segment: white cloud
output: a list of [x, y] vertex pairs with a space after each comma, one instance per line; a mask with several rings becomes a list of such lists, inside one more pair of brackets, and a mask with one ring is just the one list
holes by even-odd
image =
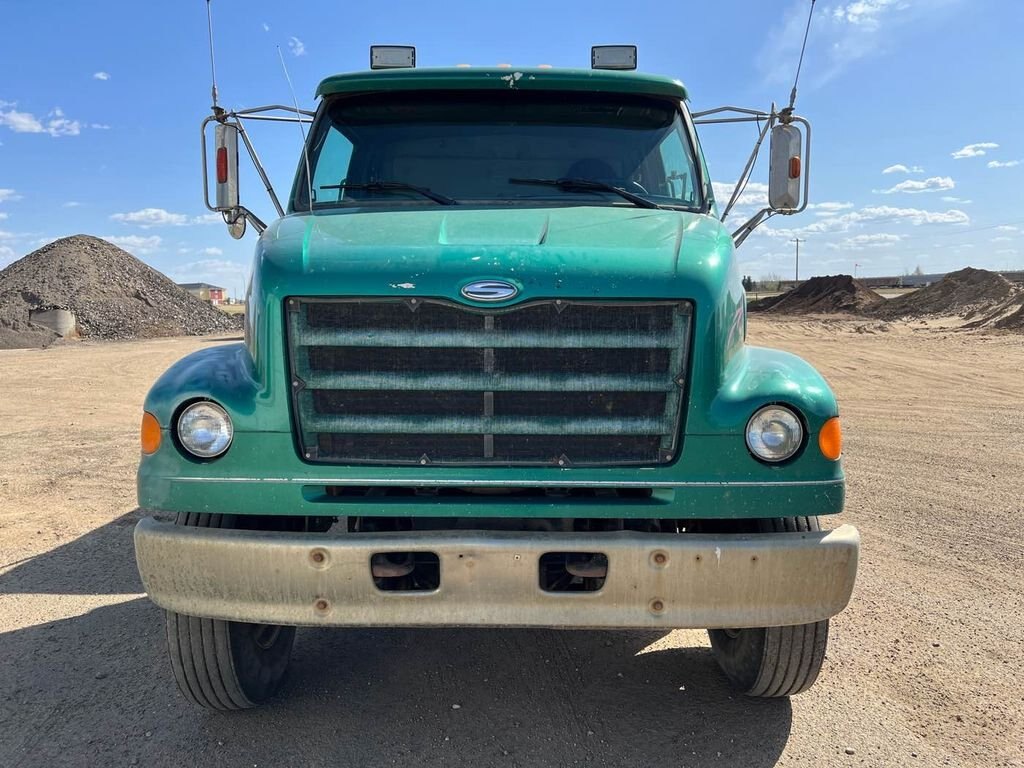
[[906, 180], [895, 185], [889, 189], [881, 190], [872, 190], [876, 193], [884, 194], [903, 193], [915, 194], [918, 193], [949, 190], [955, 188], [955, 183], [951, 177], [931, 177], [923, 180]]
[[263, 21], [262, 25], [263, 29], [265, 32], [269, 32], [271, 28], [269, 24]]
[[[753, 206], [762, 207], [768, 204], [768, 184], [756, 182], [748, 182], [737, 202], [737, 206]], [[713, 191], [718, 205], [723, 209], [730, 199], [735, 187], [735, 182], [730, 183], [722, 182], [713, 182]]]
[[100, 130], [109, 130], [111, 126], [107, 124], [97, 123], [91, 123], [89, 126], [90, 128]]
[[156, 235], [150, 236], [126, 235], [128, 236], [110, 236], [108, 235], [101, 238], [135, 254], [149, 254], [161, 247], [162, 242], [162, 238]]
[[82, 204], [76, 201], [69, 201], [64, 203], [63, 203], [62, 207], [69, 208], [80, 207]]
[[915, 166], [909, 167], [904, 164], [895, 164], [889, 166], [882, 170], [882, 174], [902, 173], [907, 174], [914, 174], [923, 173], [924, 171], [923, 167], [919, 166]]
[[33, 114], [21, 112], [12, 109], [7, 112], [0, 110], [0, 125], [5, 125], [11, 130], [16, 133], [41, 133], [45, 131], [42, 124]]
[[71, 120], [66, 117], [60, 107], [56, 107], [49, 113], [45, 131], [52, 137], [67, 136], [74, 136], [79, 135], [81, 127], [80, 121], [75, 120]]
[[205, 214], [191, 217], [185, 214], [170, 212], [164, 209], [150, 207], [127, 213], [116, 213], [110, 216], [110, 219], [124, 224], [137, 226], [143, 229], [148, 229], [153, 227], [199, 225], [206, 224], [222, 223], [222, 218], [220, 214], [214, 213]]
[[987, 168], [1003, 168], [1014, 167], [1020, 164], [1021, 160], [1000, 161], [996, 160], [992, 160], [987, 163]]
[[831, 233], [844, 233], [855, 227], [883, 221], [903, 222], [914, 226], [940, 224], [970, 224], [970, 218], [965, 212], [955, 209], [951, 209], [944, 212], [936, 212], [913, 208], [901, 208], [889, 206], [871, 206], [836, 216], [821, 219], [803, 227], [793, 228], [775, 228], [768, 226], [761, 227], [759, 231], [767, 236], [788, 239], [796, 236], [813, 235], [823, 235]]
[[903, 237], [895, 234], [879, 233], [874, 233], [870, 234], [863, 234], [844, 239], [840, 245], [850, 249], [857, 249], [881, 247], [889, 247], [901, 241]]
[[20, 195], [16, 194], [15, 189], [4, 188], [0, 188], [0, 202], [16, 201], [21, 199]]
[[[817, 87], [839, 75], [858, 62], [899, 45], [898, 34], [901, 29], [926, 25], [934, 21], [943, 8], [956, 5], [962, 0], [932, 0], [913, 2], [905, 0], [841, 0], [827, 5], [820, 3], [812, 21], [801, 83], [802, 87]], [[787, 94], [793, 80], [794, 70], [801, 48], [810, 4], [805, 0], [791, 0], [772, 4], [780, 21], [762, 37], [764, 41], [755, 60], [757, 71], [764, 73], [769, 83], [785, 84]]]
[[99, 71], [94, 73], [92, 77], [97, 80], [106, 81], [110, 79], [110, 74], [104, 71]]
[[294, 36], [290, 36], [287, 44], [291, 54], [297, 57], [305, 55], [306, 51], [304, 43], [298, 38]]
[[951, 153], [951, 157], [955, 159], [962, 159], [982, 156], [986, 154], [986, 150], [999, 148], [998, 143], [988, 142], [982, 142], [966, 145], [962, 148]]
[[999, 242], [1012, 242], [1013, 238], [1006, 236], [998, 236], [990, 239], [990, 241], [994, 243]]
[[0, 211], [0, 220], [4, 220], [8, 218], [9, 214], [5, 212]]
[[816, 216], [823, 217], [828, 217], [835, 216], [841, 211], [853, 208], [855, 204], [848, 202], [826, 201], [819, 203], [811, 203], [807, 205], [808, 210], [812, 210]]
[[145, 229], [157, 226], [181, 226], [187, 224], [189, 220], [185, 214], [172, 213], [160, 208], [146, 208], [127, 213], [114, 213], [109, 219], [126, 224], [133, 224]]
[[15, 261], [15, 254], [14, 250], [6, 246], [0, 246], [0, 269]]
[[942, 201], [951, 203], [970, 204], [974, 201], [969, 199], [964, 199], [952, 196], [942, 196], [941, 199]]
[[12, 131], [16, 133], [30, 133], [34, 134], [45, 133], [52, 137], [71, 136], [79, 135], [82, 124], [78, 121], [67, 118], [60, 107], [55, 107], [47, 116], [45, 121], [28, 112], [20, 112], [13, 108], [17, 104], [9, 102], [0, 102], [0, 125], [5, 125]]
[[997, 231], [1014, 232], [1019, 231], [1019, 227], [1012, 225], [1001, 225], [996, 227]]
[[216, 247], [207, 247], [200, 252], [204, 255], [211, 256], [219, 256], [223, 255], [223, 249]]

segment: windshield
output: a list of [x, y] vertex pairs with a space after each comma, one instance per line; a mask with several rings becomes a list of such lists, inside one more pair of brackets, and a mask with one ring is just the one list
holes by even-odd
[[[602, 187], [612, 186], [666, 208], [698, 210], [703, 206], [694, 154], [677, 104], [656, 98], [571, 92], [545, 93], [513, 91], [406, 92], [334, 98], [327, 102], [310, 139], [313, 209], [374, 208], [439, 205], [445, 199], [460, 205], [538, 206], [543, 205], [591, 205], [630, 206], [641, 202]], [[294, 191], [292, 210], [302, 211], [310, 208], [304, 161]], [[596, 184], [557, 184], [559, 180], [587, 180]], [[525, 184], [522, 180], [546, 180], [540, 184]]]

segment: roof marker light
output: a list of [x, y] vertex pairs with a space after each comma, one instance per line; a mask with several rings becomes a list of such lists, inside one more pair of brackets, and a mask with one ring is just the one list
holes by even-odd
[[605, 46], [593, 46], [591, 50], [591, 63], [592, 69], [620, 70], [635, 70], [637, 66], [637, 47], [633, 45], [609, 45]]
[[416, 50], [414, 46], [370, 46], [370, 69], [416, 68]]

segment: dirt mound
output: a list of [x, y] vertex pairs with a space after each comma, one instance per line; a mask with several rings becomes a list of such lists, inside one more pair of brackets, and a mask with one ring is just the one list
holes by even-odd
[[885, 299], [849, 275], [837, 275], [812, 278], [782, 295], [752, 302], [747, 306], [751, 311], [784, 314], [828, 314], [839, 313], [869, 315], [877, 307], [885, 303]]
[[989, 309], [977, 312], [974, 320], [965, 324], [965, 328], [973, 329], [980, 328], [1011, 331], [1024, 334], [1024, 290], [1014, 288], [1015, 292], [1006, 300]]
[[983, 320], [989, 318], [996, 323], [1004, 312], [998, 310], [1019, 295], [1020, 290], [999, 274], [985, 270], [968, 267], [948, 274], [944, 278], [921, 289], [889, 301], [874, 314], [880, 317], [889, 318], [939, 316], [959, 316], [969, 320]]
[[182, 335], [197, 335], [237, 328], [235, 320], [180, 288], [166, 277], [107, 241], [87, 235], [76, 235], [58, 240], [39, 249], [0, 271], [0, 348], [33, 347], [47, 346], [59, 337], [55, 332], [32, 320], [30, 315], [41, 310], [69, 309], [77, 322], [77, 333], [84, 337], [106, 339], [127, 339]]

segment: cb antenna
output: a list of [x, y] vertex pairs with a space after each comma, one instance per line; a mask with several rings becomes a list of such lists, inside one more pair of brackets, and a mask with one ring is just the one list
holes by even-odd
[[789, 104], [787, 108], [782, 111], [788, 115], [791, 115], [794, 108], [797, 95], [797, 88], [802, 66], [807, 41], [815, 4], [815, 0], [811, 0], [807, 21], [797, 68], [793, 86], [791, 91]]
[[281, 65], [290, 90], [297, 119], [297, 123], [301, 134], [307, 186], [308, 202], [309, 213], [312, 214], [313, 210], [313, 195], [312, 182], [308, 149], [306, 141], [306, 135], [301, 117], [301, 112], [290, 76], [281, 49], [280, 44], [276, 46]]
[[223, 111], [218, 104], [218, 92], [216, 78], [214, 47], [212, 12], [212, 4], [211, 0], [206, 0], [207, 8], [209, 46], [212, 89], [211, 87], [212, 106], [213, 113], [219, 116]]

